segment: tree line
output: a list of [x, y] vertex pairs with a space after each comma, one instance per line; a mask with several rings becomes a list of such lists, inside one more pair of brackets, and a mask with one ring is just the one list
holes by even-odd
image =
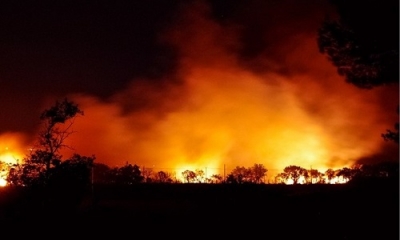
[[316, 169], [308, 169], [295, 165], [291, 165], [284, 168], [282, 172], [276, 175], [273, 182], [267, 181], [267, 175], [268, 169], [262, 164], [255, 164], [251, 167], [237, 166], [225, 176], [218, 174], [214, 174], [207, 176], [204, 170], [200, 169], [192, 170], [187, 169], [181, 172], [156, 171], [151, 168], [141, 168], [135, 164], [131, 164], [127, 162], [124, 166], [112, 168], [104, 164], [98, 163], [93, 163], [93, 182], [103, 184], [125, 184], [150, 183], [198, 183], [219, 184], [223, 183], [230, 184], [317, 184], [346, 183], [353, 180], [374, 179], [372, 180], [385, 179], [398, 179], [398, 163], [388, 162], [384, 162], [376, 164], [355, 164], [354, 166], [337, 169], [330, 168], [323, 172]]
[[8, 168], [8, 175], [5, 177], [9, 185], [20, 186], [82, 186], [88, 186], [91, 184], [105, 184], [128, 185], [143, 183], [184, 183], [231, 184], [319, 184], [346, 183], [350, 181], [365, 179], [377, 180], [380, 179], [398, 179], [398, 163], [388, 162], [384, 162], [376, 164], [357, 164], [351, 167], [346, 167], [339, 169], [328, 169], [322, 172], [317, 169], [308, 169], [295, 165], [290, 165], [284, 168], [283, 171], [277, 174], [272, 182], [266, 180], [268, 169], [262, 164], [255, 164], [251, 167], [237, 166], [225, 176], [218, 174], [214, 174], [207, 176], [204, 170], [200, 169], [192, 170], [187, 169], [181, 172], [157, 171], [151, 168], [141, 168], [136, 164], [131, 164], [126, 162], [124, 166], [118, 167], [111, 167], [105, 164], [94, 162], [95, 158], [83, 156], [76, 154], [74, 156], [46, 170], [42, 163], [31, 160], [23, 164], [19, 164], [7, 165], [3, 163], [3, 169]]
[[[272, 183], [266, 181], [268, 169], [262, 164], [257, 163], [250, 167], [237, 166], [226, 175], [216, 174], [209, 176], [201, 169], [192, 170], [187, 169], [179, 173], [164, 171], [155, 171], [149, 167], [141, 169], [138, 165], [127, 163], [121, 167], [110, 167], [105, 164], [95, 163], [96, 156], [84, 156], [77, 154], [63, 160], [59, 152], [61, 148], [68, 147], [64, 143], [65, 139], [73, 133], [72, 125], [75, 118], [84, 114], [75, 102], [64, 99], [64, 101], [56, 101], [55, 105], [43, 112], [40, 117], [43, 123], [42, 129], [39, 133], [37, 145], [21, 163], [9, 164], [0, 161], [1, 172], [9, 185], [18, 186], [71, 186], [84, 188], [94, 183], [109, 184], [163, 183], [205, 183], [252, 184]], [[349, 168], [345, 167], [341, 169], [329, 169], [324, 172], [314, 169], [307, 169], [300, 166], [292, 165], [285, 167], [282, 172], [276, 175], [273, 183], [310, 184], [332, 184], [334, 179], [341, 179], [341, 183], [347, 182], [356, 179], [368, 178], [372, 179], [393, 178], [398, 178], [398, 163], [385, 162], [373, 165], [355, 165]]]

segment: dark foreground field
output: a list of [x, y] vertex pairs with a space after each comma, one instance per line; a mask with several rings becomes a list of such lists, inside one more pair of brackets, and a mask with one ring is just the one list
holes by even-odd
[[76, 238], [80, 237], [121, 239], [126, 238], [135, 239], [139, 238], [152, 239], [156, 238], [203, 239], [322, 239], [399, 239], [399, 191], [398, 182], [393, 183], [375, 183], [351, 185], [257, 185], [189, 184], [154, 185], [144, 184], [132, 186], [94, 186], [93, 191], [82, 199], [70, 194], [68, 190], [50, 193], [40, 189], [33, 190], [19, 189], [1, 189], [0, 194], [1, 226], [9, 230], [18, 226], [17, 236], [23, 234], [42, 236], [48, 231], [52, 238], [63, 238], [69, 236]]

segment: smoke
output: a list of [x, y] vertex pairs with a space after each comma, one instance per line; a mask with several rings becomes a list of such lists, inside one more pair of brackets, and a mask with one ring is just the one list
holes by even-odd
[[29, 149], [25, 148], [29, 141], [24, 134], [20, 133], [8, 132], [0, 135], [0, 161], [9, 164], [15, 164], [22, 161], [23, 158], [29, 153]]
[[[385, 102], [385, 108], [382, 107], [382, 96], [391, 94], [395, 97], [398, 93], [389, 89], [361, 90], [347, 83], [337, 75], [336, 70], [318, 50], [316, 43], [316, 32], [308, 24], [306, 32], [292, 26], [287, 30], [282, 26], [271, 27], [260, 33], [260, 41], [265, 40], [266, 46], [258, 46], [258, 53], [245, 54], [248, 47], [243, 39], [246, 29], [234, 24], [222, 24], [211, 17], [211, 8], [202, 2], [183, 7], [175, 24], [163, 33], [161, 40], [176, 50], [179, 57], [179, 67], [174, 75], [166, 76], [157, 82], [147, 79], [134, 79], [126, 89], [106, 100], [84, 94], [70, 95], [84, 111], [84, 116], [77, 118], [73, 126], [75, 133], [68, 138], [66, 143], [73, 147], [73, 151], [85, 155], [96, 155], [96, 161], [113, 166], [121, 166], [127, 162], [161, 170], [182, 172], [186, 168], [207, 168], [210, 172], [221, 173], [226, 165], [227, 172], [237, 166], [250, 166], [259, 162], [269, 169], [268, 176], [272, 177], [286, 166], [293, 165], [324, 170], [328, 168], [340, 168], [354, 164], [359, 159], [379, 154], [385, 143], [380, 136], [396, 118], [395, 111], [396, 100]], [[316, 28], [322, 20], [322, 13], [319, 18], [312, 17]], [[393, 104], [393, 114], [387, 111], [387, 104]], [[68, 155], [72, 152], [67, 148], [62, 154]]]

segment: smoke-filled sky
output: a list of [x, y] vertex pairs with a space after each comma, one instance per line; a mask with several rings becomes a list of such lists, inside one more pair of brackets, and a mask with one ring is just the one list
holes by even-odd
[[73, 126], [75, 133], [66, 140], [74, 150], [67, 150], [62, 153], [66, 158], [74, 152], [84, 155], [95, 155], [97, 162], [119, 167], [127, 162], [157, 169], [179, 171], [188, 168], [207, 168], [211, 172], [220, 172], [224, 165], [228, 171], [237, 166], [248, 167], [256, 163], [263, 163], [272, 175], [290, 164], [323, 169], [350, 166], [358, 161], [368, 162], [398, 159], [398, 145], [383, 140], [380, 134], [392, 128], [398, 117], [396, 110], [399, 98], [398, 86], [380, 87], [368, 90], [358, 88], [345, 82], [325, 56], [319, 53], [317, 45], [317, 31], [326, 17], [335, 17], [335, 10], [326, 0], [285, 1], [246, 0], [185, 1], [171, 0], [118, 1], [9, 1], [0, 2], [0, 90], [0, 156], [9, 150], [23, 152], [33, 144], [40, 121], [40, 112], [52, 105], [58, 99], [68, 98], [76, 102], [84, 112], [84, 116], [77, 118]]

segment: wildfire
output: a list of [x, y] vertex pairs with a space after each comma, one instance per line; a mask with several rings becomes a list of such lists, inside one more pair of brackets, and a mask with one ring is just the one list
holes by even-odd
[[[206, 177], [223, 172], [222, 166], [232, 169], [237, 166], [248, 166], [255, 163], [262, 164], [268, 169], [267, 178], [272, 181], [279, 170], [289, 165], [310, 166], [316, 169], [331, 168], [339, 169], [352, 164], [360, 158], [382, 152], [381, 132], [393, 123], [391, 119], [383, 119], [387, 114], [380, 105], [382, 92], [372, 91], [361, 91], [344, 82], [332, 65], [318, 50], [315, 43], [316, 31], [301, 33], [296, 32], [289, 36], [277, 36], [278, 42], [247, 63], [241, 56], [237, 32], [232, 28], [227, 28], [213, 21], [206, 7], [195, 6], [184, 11], [182, 18], [162, 39], [177, 49], [178, 67], [172, 76], [165, 76], [159, 80], [135, 79], [122, 91], [116, 93], [105, 101], [92, 95], [78, 94], [70, 96], [84, 109], [85, 115], [75, 121], [73, 127], [74, 132], [64, 143], [72, 148], [63, 150], [62, 155], [69, 156], [72, 150], [86, 156], [94, 154], [97, 161], [111, 166], [120, 165], [127, 161], [142, 166], [164, 166], [168, 169], [174, 169], [177, 178], [182, 180], [182, 172], [186, 170], [203, 170]], [[0, 138], [0, 156], [10, 162], [23, 157], [17, 154], [21, 148], [14, 148]], [[273, 31], [259, 34], [261, 40], [269, 34], [283, 34], [287, 31]], [[330, 183], [341, 183], [343, 179], [332, 179]], [[4, 151], [8, 145], [11, 150]]]
[[[216, 168], [225, 165], [231, 169], [237, 166], [248, 166], [258, 162], [268, 169], [267, 177], [270, 181], [286, 166], [295, 165], [320, 169], [327, 167], [337, 169], [353, 164], [356, 160], [380, 151], [382, 141], [379, 137], [383, 129], [393, 123], [382, 121], [379, 103], [379, 93], [372, 91], [361, 91], [346, 83], [338, 76], [335, 68], [319, 53], [315, 43], [316, 36], [311, 34], [297, 35], [294, 41], [289, 37], [281, 44], [275, 46], [276, 51], [281, 50], [286, 62], [285, 66], [301, 70], [285, 74], [266, 67], [266, 72], [251, 71], [241, 64], [241, 60], [226, 43], [235, 43], [235, 34], [209, 19], [205, 10], [189, 9], [178, 24], [183, 24], [164, 38], [179, 50], [180, 64], [175, 76], [155, 82], [137, 78], [123, 91], [117, 93], [107, 101], [88, 95], [75, 95], [74, 99], [85, 112], [85, 116], [76, 120], [73, 129], [77, 132], [69, 137], [66, 144], [72, 146], [76, 151], [85, 155], [95, 154], [98, 161], [111, 165], [118, 165], [128, 160], [141, 166], [165, 166], [169, 169], [178, 168], [176, 176], [180, 177], [182, 168]], [[265, 59], [260, 59], [260, 64], [271, 61], [265, 53]], [[369, 112], [368, 117], [359, 118]], [[207, 176], [212, 173], [207, 169]]]
[[18, 134], [13, 134], [9, 133], [11, 134], [6, 134], [0, 135], [0, 186], [6, 186], [7, 184], [6, 178], [8, 173], [9, 165], [18, 163], [23, 159], [24, 153], [22, 145], [24, 142], [22, 135]]
[[[340, 176], [336, 176], [330, 180], [325, 176], [323, 177], [323, 181], [324, 183], [333, 184], [343, 184], [348, 182], [348, 179], [346, 179]], [[304, 184], [306, 183], [306, 179], [304, 177], [300, 177], [299, 181], [298, 179], [298, 184]], [[291, 179], [289, 179], [284, 182], [284, 183], [288, 185], [293, 185], [294, 183], [295, 182]], [[317, 183], [313, 181], [312, 183], [316, 184], [314, 183]]]
[[175, 179], [181, 182], [186, 182], [187, 180], [184, 176], [184, 171], [190, 171], [196, 174], [197, 178], [196, 181], [199, 182], [205, 183], [209, 181], [213, 175], [215, 175], [220, 174], [218, 168], [215, 168], [215, 165], [209, 165], [209, 167], [205, 167], [200, 165], [190, 164], [183, 164], [181, 165], [177, 165], [175, 169]]

